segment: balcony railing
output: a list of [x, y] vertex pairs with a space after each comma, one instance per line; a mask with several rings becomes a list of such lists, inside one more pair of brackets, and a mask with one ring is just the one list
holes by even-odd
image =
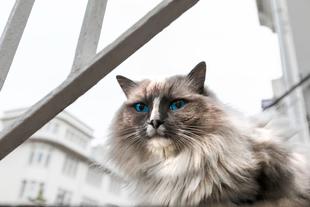
[[[28, 110], [0, 132], [0, 161], [2, 159], [26, 140], [39, 129], [58, 114], [81, 96], [104, 77], [171, 23], [186, 11], [196, 4], [199, 0], [164, 0], [121, 35], [112, 43], [96, 54], [97, 47], [105, 11], [107, 0], [89, 0], [85, 14], [75, 54], [74, 61], [71, 72], [66, 80], [34, 105]], [[0, 42], [0, 91], [4, 83], [25, 27], [33, 5], [35, 0], [16, 0], [10, 16], [3, 33]]]

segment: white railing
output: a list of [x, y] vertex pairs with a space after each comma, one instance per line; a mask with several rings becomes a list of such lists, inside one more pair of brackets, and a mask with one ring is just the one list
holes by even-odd
[[[33, 134], [50, 120], [81, 96], [88, 90], [125, 60], [186, 11], [200, 0], [164, 0], [119, 37], [96, 55], [96, 51], [107, 1], [108, 0], [89, 0], [79, 38], [74, 61], [71, 72], [66, 80], [9, 125], [0, 132], [0, 160], [29, 138]], [[34, 0], [16, 0], [15, 4], [0, 41], [0, 91], [4, 82], [8, 72], [31, 10]]]
[[29, 16], [35, 0], [17, 0], [12, 10], [0, 40], [0, 92], [2, 88], [7, 75], [15, 55], [18, 46], [24, 30], [26, 26]]

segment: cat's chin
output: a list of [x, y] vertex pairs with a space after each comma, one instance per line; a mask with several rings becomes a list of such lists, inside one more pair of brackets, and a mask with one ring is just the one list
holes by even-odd
[[159, 135], [155, 135], [157, 136], [154, 136], [149, 139], [149, 143], [155, 146], [156, 147], [166, 147], [170, 145], [172, 145], [172, 141], [169, 139]]
[[151, 153], [152, 154], [156, 156], [168, 158], [167, 157], [175, 156], [176, 154], [176, 149], [171, 140], [161, 136], [155, 136], [148, 140], [148, 148]]

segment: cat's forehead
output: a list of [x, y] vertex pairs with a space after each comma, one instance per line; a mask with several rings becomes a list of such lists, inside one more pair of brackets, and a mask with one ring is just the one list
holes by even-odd
[[155, 92], [156, 91], [163, 91], [163, 90], [167, 84], [166, 79], [164, 78], [155, 78], [157, 79], [150, 80], [149, 84], [147, 85], [145, 91], [146, 89], [146, 93], [150, 94]]
[[138, 87], [134, 90], [132, 92], [129, 97], [129, 100], [135, 101], [136, 100], [143, 100], [141, 99], [148, 100], [152, 100], [157, 97], [162, 97], [164, 96], [173, 98], [175, 96], [185, 94], [187, 90], [186, 89], [186, 82], [182, 79], [184, 78], [169, 77], [171, 78], [158, 78], [150, 80], [144, 80], [140, 82], [139, 81]]

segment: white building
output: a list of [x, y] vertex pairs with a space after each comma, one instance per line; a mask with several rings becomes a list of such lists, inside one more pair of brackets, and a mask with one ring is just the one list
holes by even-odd
[[[96, 167], [91, 166], [95, 162], [91, 157], [93, 149], [90, 144], [93, 135], [93, 130], [83, 123], [65, 111], [59, 114], [0, 162], [0, 204], [29, 204], [38, 203], [52, 205], [128, 205], [127, 193], [118, 181], [112, 179], [109, 173], [99, 172]], [[4, 127], [25, 111], [26, 109], [5, 112], [2, 118], [2, 123]]]

